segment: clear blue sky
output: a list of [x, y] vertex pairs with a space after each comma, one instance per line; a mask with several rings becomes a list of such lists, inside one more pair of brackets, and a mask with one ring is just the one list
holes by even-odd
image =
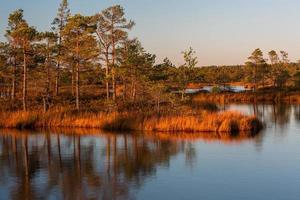
[[[70, 7], [72, 14], [79, 13], [90, 15], [100, 11], [110, 5], [119, 4], [125, 8], [127, 17], [135, 21], [136, 25], [131, 35], [139, 38], [148, 51], [157, 55], [158, 61], [167, 56], [176, 64], [183, 63], [180, 52], [191, 46], [197, 51], [200, 65], [206, 65], [239, 64], [244, 63], [248, 56], [254, 49], [259, 47], [266, 52], [272, 49], [289, 51], [291, 61], [300, 59], [300, 0], [118, 0], [69, 0]], [[7, 25], [7, 17], [10, 12], [18, 8], [22, 8], [25, 12], [25, 18], [40, 31], [49, 29], [52, 20], [56, 14], [60, 0], [0, 0], [0, 40], [4, 40], [3, 34]]]

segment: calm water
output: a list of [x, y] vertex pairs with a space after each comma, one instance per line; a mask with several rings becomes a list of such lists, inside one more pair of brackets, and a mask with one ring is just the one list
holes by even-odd
[[248, 105], [230, 105], [223, 109], [229, 109], [240, 110], [246, 113], [257, 113], [266, 124], [266, 129], [258, 136], [251, 138], [224, 138], [217, 136], [210, 137], [206, 135], [186, 138], [180, 137], [171, 137], [167, 135], [117, 134], [102, 133], [98, 131], [76, 130], [57, 130], [49, 133], [33, 132], [24, 132], [0, 130], [0, 199], [125, 199], [166, 200], [171, 199], [186, 200], [191, 199], [220, 200], [263, 200], [267, 199], [278, 200], [300, 200], [300, 107], [280, 105], [275, 106], [269, 105], [252, 106]]
[[[202, 91], [202, 92], [206, 91], [207, 92], [212, 92], [212, 91], [215, 86], [204, 86], [203, 88], [193, 89], [186, 89], [185, 92], [187, 94], [194, 94]], [[243, 86], [228, 86], [224, 88], [223, 86], [219, 86], [221, 90], [229, 90], [233, 92], [243, 92], [251, 90], [249, 89], [248, 89]], [[180, 93], [180, 91], [176, 92], [179, 93]]]

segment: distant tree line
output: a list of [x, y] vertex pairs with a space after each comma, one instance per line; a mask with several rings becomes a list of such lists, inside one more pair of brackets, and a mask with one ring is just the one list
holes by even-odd
[[300, 63], [294, 63], [290, 62], [288, 57], [288, 53], [284, 51], [280, 51], [278, 54], [275, 50], [271, 50], [265, 58], [263, 52], [258, 48], [253, 51], [244, 65], [228, 66], [212, 66], [195, 68], [196, 79], [195, 81], [207, 83], [211, 84], [222, 85], [235, 82], [240, 82], [243, 84], [251, 84], [251, 86], [254, 91], [258, 89], [268, 88], [279, 89], [292, 88], [296, 89], [300, 87]]

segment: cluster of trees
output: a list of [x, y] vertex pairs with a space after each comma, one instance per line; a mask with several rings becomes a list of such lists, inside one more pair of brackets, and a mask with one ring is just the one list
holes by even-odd
[[193, 69], [195, 70], [196, 77], [195, 81], [219, 85], [223, 85], [234, 82], [242, 82], [245, 84], [249, 83], [254, 86], [252, 86], [254, 91], [260, 88], [271, 88], [282, 89], [287, 86], [298, 87], [300, 86], [300, 63], [294, 63], [290, 62], [288, 57], [288, 53], [284, 51], [280, 51], [278, 54], [275, 50], [268, 52], [268, 58], [265, 58], [262, 51], [259, 48], [254, 50], [252, 54], [249, 57], [245, 65], [227, 66], [213, 66], [197, 68]]
[[[135, 101], [139, 98], [147, 98], [159, 103], [161, 97], [167, 89], [167, 85], [175, 85], [183, 91], [192, 74], [191, 71], [197, 63], [194, 50], [190, 49], [183, 53], [186, 63], [178, 69], [166, 58], [162, 64], [155, 65], [155, 55], [146, 52], [139, 41], [128, 37], [128, 33], [136, 23], [125, 18], [124, 9], [118, 5], [110, 7], [92, 16], [84, 16], [80, 14], [72, 15], [69, 9], [67, 0], [62, 0], [57, 15], [52, 24], [52, 30], [40, 33], [23, 18], [23, 10], [19, 9], [10, 14], [8, 20], [8, 27], [6, 33], [7, 42], [0, 42], [0, 72], [1, 96], [10, 98], [14, 102], [21, 100], [23, 109], [28, 110], [28, 102], [34, 98], [43, 102], [43, 106], [46, 111], [54, 98], [61, 98], [66, 94], [66, 90], [74, 97], [76, 108], [80, 109], [81, 90], [83, 85], [97, 85], [102, 92], [99, 96], [108, 101], [115, 102], [119, 99]], [[122, 92], [118, 92], [118, 88], [122, 88]]]
[[[264, 58], [263, 53], [260, 49], [255, 49], [254, 51], [248, 59], [249, 60], [246, 64], [248, 76], [246, 78], [250, 81], [254, 83], [254, 89], [255, 91], [260, 84], [263, 88], [266, 86], [270, 86], [280, 88], [282, 88], [291, 77], [295, 75], [298, 70], [294, 66], [290, 64], [288, 57], [288, 53], [284, 51], [280, 51], [280, 54], [273, 50], [268, 53], [269, 59]], [[269, 60], [269, 64], [267, 61]]]
[[[110, 7], [91, 16], [84, 16], [80, 14], [72, 15], [69, 9], [67, 0], [62, 0], [57, 15], [52, 24], [52, 29], [44, 32], [39, 32], [24, 19], [23, 10], [19, 9], [11, 13], [8, 18], [8, 23], [6, 34], [7, 42], [0, 42], [0, 98], [9, 99], [15, 105], [21, 103], [24, 111], [36, 101], [47, 110], [55, 101], [65, 102], [70, 99], [75, 104], [77, 109], [80, 109], [81, 101], [85, 97], [81, 94], [88, 89], [100, 99], [106, 102], [118, 102], [118, 100], [135, 102], [146, 99], [159, 107], [161, 101], [173, 95], [169, 92], [173, 90], [179, 91], [182, 99], [187, 85], [192, 82], [223, 84], [230, 82], [245, 81], [254, 82], [255, 88], [260, 84], [265, 85], [272, 81], [274, 86], [283, 87], [289, 78], [296, 75], [296, 64], [289, 63], [287, 52], [281, 52], [281, 57], [274, 51], [269, 52], [270, 64], [263, 57], [261, 50], [255, 50], [246, 65], [240, 66], [207, 67], [197, 68], [198, 63], [195, 51], [191, 48], [183, 52], [184, 64], [180, 66], [174, 66], [167, 57], [162, 63], [157, 64], [155, 60], [156, 56], [145, 51], [138, 39], [129, 37], [128, 34], [135, 24], [132, 20], [127, 19], [123, 8], [118, 5]], [[96, 86], [91, 88], [85, 86]]]
[[245, 74], [245, 66], [243, 65], [235, 65], [231, 66], [208, 66], [199, 68], [195, 68], [196, 74], [197, 74], [195, 82], [199, 82], [212, 84], [221, 85], [226, 84], [232, 82], [241, 82], [244, 80]]

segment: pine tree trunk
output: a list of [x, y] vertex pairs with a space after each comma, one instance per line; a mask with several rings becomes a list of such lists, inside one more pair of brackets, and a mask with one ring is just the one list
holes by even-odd
[[136, 83], [134, 79], [131, 84], [131, 97], [134, 102], [136, 98]]
[[47, 76], [46, 91], [46, 95], [49, 96], [50, 96], [51, 86], [51, 76], [50, 69], [50, 65], [51, 64], [47, 63]]
[[80, 78], [79, 75], [79, 64], [77, 61], [76, 68], [76, 109], [79, 110], [80, 108], [80, 104], [79, 100], [80, 96], [80, 87], [79, 83], [80, 85], [79, 78]]
[[105, 73], [106, 77], [104, 78], [106, 78], [105, 82], [106, 86], [106, 95], [108, 101], [110, 97], [109, 86], [109, 79], [108, 81], [109, 73], [109, 61], [108, 48], [106, 48], [105, 59], [106, 57], [106, 75]]
[[[11, 99], [14, 100], [16, 95], [16, 60], [14, 62], [13, 71], [12, 86], [11, 95]], [[17, 58], [13, 58], [15, 59]]]
[[[43, 98], [44, 110], [45, 113], [48, 110], [49, 106], [50, 93], [51, 87], [51, 82], [50, 65], [50, 56], [48, 52], [47, 56], [47, 60], [45, 64], [46, 64], [46, 70], [47, 76], [46, 83], [45, 94]], [[48, 45], [48, 50], [49, 48], [49, 43]]]
[[27, 64], [26, 51], [24, 46], [23, 53], [23, 99], [22, 97], [23, 105], [23, 110], [26, 111], [27, 111]]
[[114, 30], [114, 23], [112, 19], [112, 28], [111, 32], [112, 36], [112, 78], [113, 94], [113, 101], [116, 101], [116, 87], [115, 72], [115, 64], [116, 57], [115, 53], [116, 53], [115, 47], [116, 49], [115, 45]]
[[76, 66], [76, 109], [79, 110], [80, 108], [80, 101], [79, 103], [80, 95], [80, 82], [79, 78], [80, 80], [79, 72], [80, 74], [79, 63], [79, 36], [77, 33], [77, 40], [76, 49], [77, 53]]
[[44, 113], [46, 113], [48, 109], [47, 102], [46, 98], [48, 97], [44, 96], [43, 97], [43, 109]]
[[55, 96], [58, 96], [59, 95], [60, 81], [60, 73], [61, 57], [61, 47], [62, 37], [60, 36], [59, 35], [58, 46], [59, 44], [58, 49], [58, 53], [57, 64], [56, 73], [55, 88]]
[[185, 90], [182, 90], [181, 93], [181, 100], [183, 101], [184, 100], [184, 96]]
[[71, 74], [72, 72], [71, 78], [72, 78], [71, 82], [72, 86], [71, 85], [72, 91], [72, 96], [75, 96], [75, 68], [73, 64], [72, 66], [72, 70]]
[[113, 67], [112, 72], [112, 82], [113, 96], [113, 101], [116, 101], [116, 85], [115, 74], [115, 70]]
[[58, 96], [59, 94], [59, 88], [60, 84], [59, 86], [60, 72], [60, 60], [58, 60], [57, 64], [56, 73], [55, 88], [55, 96]]

